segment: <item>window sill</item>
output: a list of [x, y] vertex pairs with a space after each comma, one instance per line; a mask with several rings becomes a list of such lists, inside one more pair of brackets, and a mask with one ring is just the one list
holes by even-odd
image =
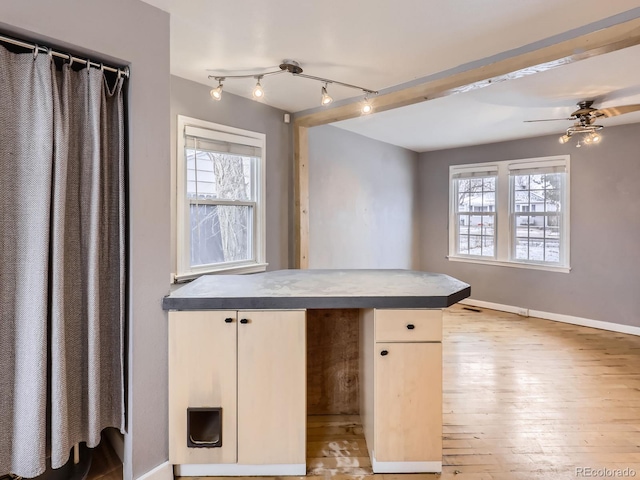
[[192, 280], [204, 275], [227, 274], [246, 274], [257, 273], [266, 271], [267, 263], [253, 263], [249, 264], [232, 265], [209, 269], [203, 269], [203, 270], [185, 274], [175, 275], [174, 279], [174, 283]]
[[560, 273], [570, 273], [571, 269], [570, 267], [565, 267], [535, 264], [531, 263], [523, 263], [507, 261], [491, 260], [477, 258], [473, 258], [454, 256], [449, 256], [445, 257], [450, 261], [497, 266], [538, 270]]

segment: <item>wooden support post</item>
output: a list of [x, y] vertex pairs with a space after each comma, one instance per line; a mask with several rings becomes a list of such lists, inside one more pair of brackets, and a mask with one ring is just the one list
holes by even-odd
[[299, 125], [294, 123], [294, 184], [295, 206], [294, 237], [295, 247], [295, 267], [301, 269], [307, 269], [309, 265], [309, 183], [308, 160], [309, 151], [308, 146], [308, 129]]

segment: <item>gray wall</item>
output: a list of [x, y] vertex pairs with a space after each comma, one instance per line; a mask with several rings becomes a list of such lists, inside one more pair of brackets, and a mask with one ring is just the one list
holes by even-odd
[[[622, 324], [640, 326], [640, 216], [640, 162], [638, 152], [639, 124], [605, 128], [601, 145], [576, 149], [574, 141], [560, 146], [557, 135], [479, 146], [423, 153], [419, 161], [422, 261], [422, 269], [449, 274], [471, 284], [474, 299]], [[571, 272], [567, 274], [506, 267], [450, 262], [445, 257], [448, 253], [448, 165], [549, 156], [558, 154], [571, 154], [571, 201], [570, 237]]]
[[76, 53], [132, 66], [129, 84], [130, 238], [130, 261], [128, 433], [125, 439], [125, 479], [135, 478], [167, 460], [167, 320], [161, 308], [161, 300], [168, 290], [170, 269], [169, 198], [169, 15], [138, 0], [114, 0], [107, 2], [96, 0], [3, 0], [0, 4], [0, 27], [2, 31], [70, 50]]
[[417, 153], [378, 141], [331, 126], [322, 126], [309, 129], [309, 211], [310, 219], [309, 268], [417, 268], [419, 264], [418, 254]]
[[[288, 268], [290, 261], [289, 253], [290, 225], [289, 213], [292, 196], [292, 148], [291, 125], [283, 123], [283, 111], [264, 104], [225, 92], [219, 102], [212, 101], [209, 93], [211, 87], [175, 76], [171, 76], [171, 130], [172, 184], [172, 191], [175, 191], [175, 169], [177, 129], [177, 115], [183, 115], [207, 121], [266, 134], [266, 260], [269, 264], [268, 270], [283, 269]], [[175, 226], [175, 195], [172, 195], [172, 219], [171, 224]], [[175, 272], [176, 259], [175, 248], [172, 248], [172, 263]], [[175, 245], [176, 237], [175, 228], [172, 228], [172, 245]]]

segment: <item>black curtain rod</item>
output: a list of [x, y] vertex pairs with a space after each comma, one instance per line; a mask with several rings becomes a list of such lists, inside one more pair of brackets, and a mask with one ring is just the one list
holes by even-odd
[[39, 53], [41, 52], [49, 54], [49, 53], [53, 56], [65, 59], [72, 63], [78, 63], [112, 72], [120, 74], [129, 79], [130, 71], [126, 66], [122, 68], [108, 66], [88, 59], [79, 58], [67, 53], [58, 52], [48, 47], [15, 39], [4, 35], [0, 35], [0, 42], [3, 42], [15, 45], [32, 50]]

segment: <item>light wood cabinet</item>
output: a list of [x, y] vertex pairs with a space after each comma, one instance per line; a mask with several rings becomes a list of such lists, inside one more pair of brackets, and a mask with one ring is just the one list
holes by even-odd
[[[236, 346], [237, 332], [235, 311], [178, 311], [169, 313], [169, 459], [172, 464], [190, 464], [213, 463], [223, 464], [236, 463], [237, 459], [236, 437], [237, 433], [237, 397]], [[222, 446], [215, 448], [187, 448], [187, 409], [191, 407], [199, 408], [208, 407], [222, 407]], [[233, 322], [225, 322], [230, 317]]]
[[238, 464], [301, 464], [306, 462], [306, 335], [304, 311], [262, 311], [258, 312], [239, 312], [239, 319], [248, 320], [246, 324], [239, 323], [238, 334]]
[[[270, 471], [274, 474], [304, 474], [305, 466], [306, 408], [306, 314], [304, 310], [269, 310], [265, 311], [170, 311], [169, 316], [169, 437], [170, 463], [179, 466], [175, 472], [182, 475], [251, 475]], [[221, 446], [188, 446], [189, 435], [187, 408], [221, 408], [222, 430]], [[271, 470], [263, 467], [276, 466]]]
[[442, 338], [442, 310], [385, 310], [375, 309], [375, 342], [441, 342]]
[[375, 310], [362, 310], [360, 324], [361, 414], [367, 446], [371, 457], [374, 473], [441, 472], [442, 458], [442, 381], [441, 310]]
[[442, 348], [441, 343], [376, 343], [375, 392], [375, 454], [377, 462], [414, 462], [437, 461], [441, 459], [442, 447], [442, 411], [440, 399], [442, 394], [441, 362]]

